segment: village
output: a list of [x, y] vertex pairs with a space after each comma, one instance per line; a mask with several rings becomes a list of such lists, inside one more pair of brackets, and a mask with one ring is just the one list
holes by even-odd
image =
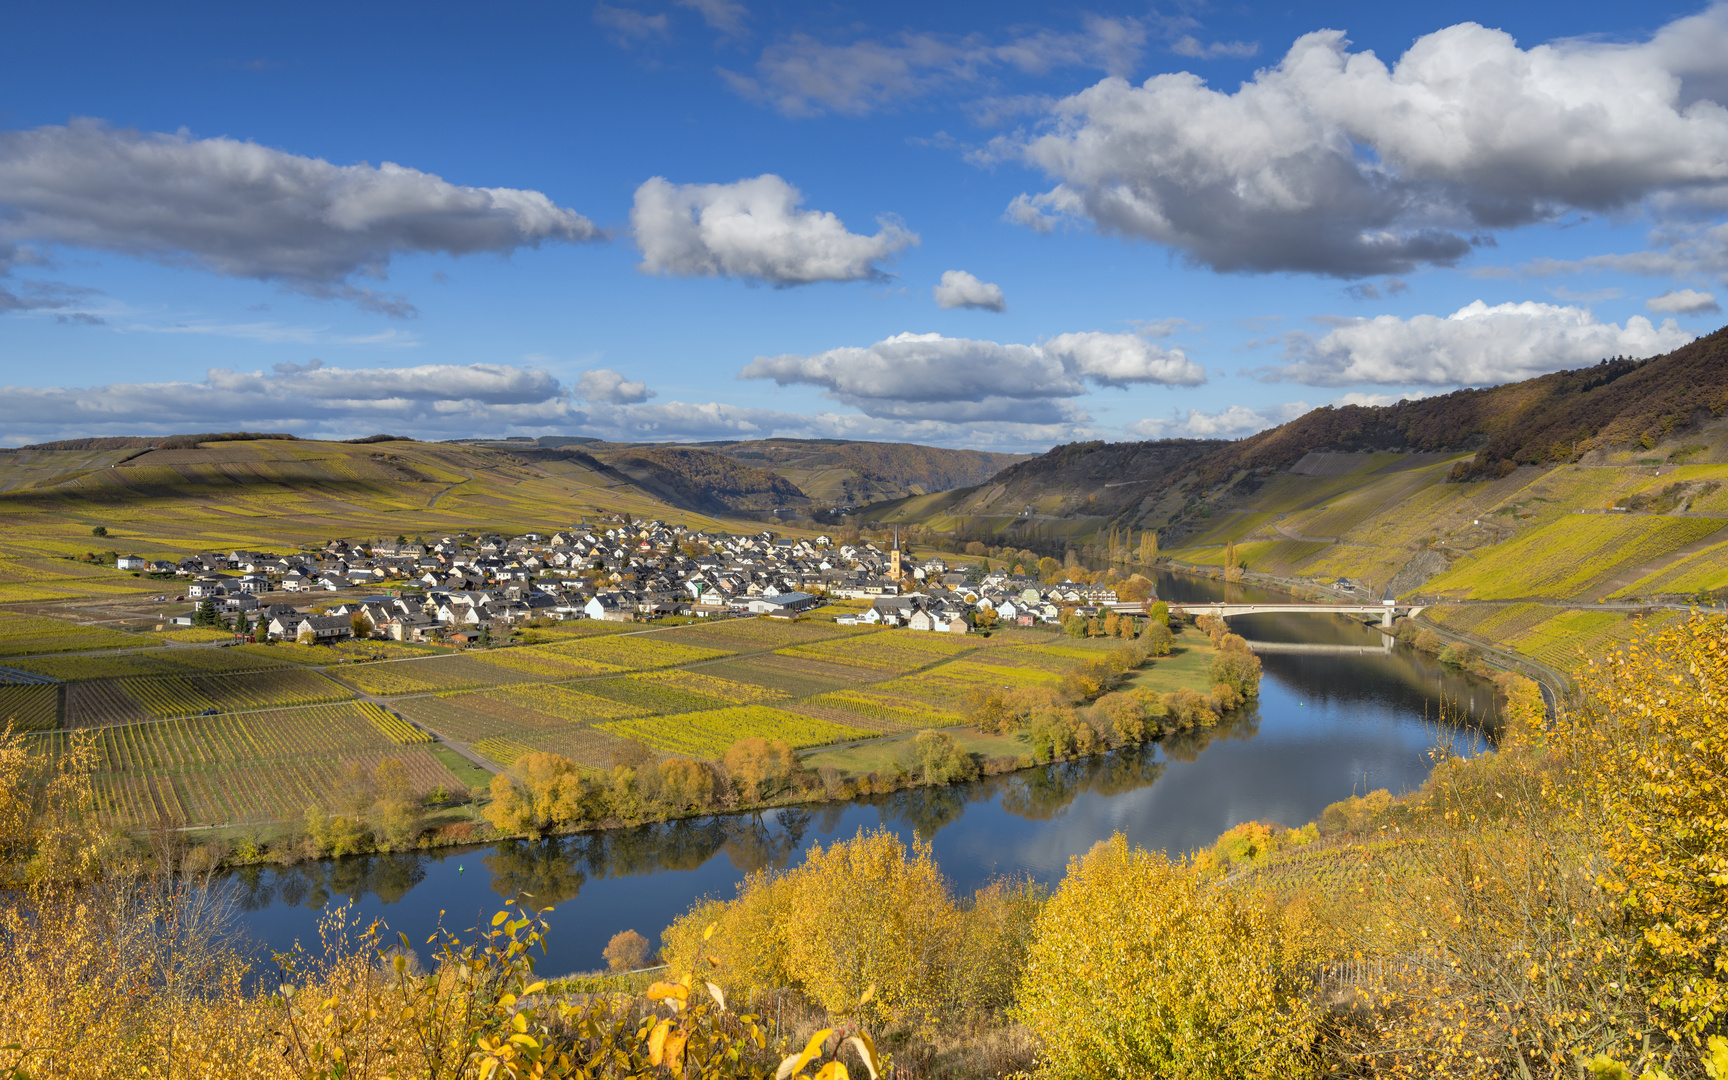
[[192, 600], [191, 612], [163, 616], [166, 626], [228, 626], [241, 638], [319, 643], [359, 636], [462, 646], [492, 639], [526, 623], [583, 619], [625, 621], [746, 615], [798, 618], [837, 601], [870, 601], [836, 606], [829, 616], [843, 625], [870, 624], [960, 634], [997, 626], [1052, 626], [1077, 613], [1088, 617], [1105, 609], [1140, 608], [1146, 597], [1120, 598], [1112, 585], [1043, 581], [1023, 568], [907, 556], [897, 543], [837, 542], [830, 537], [786, 538], [769, 531], [746, 535], [688, 529], [684, 525], [619, 519], [617, 523], [514, 536], [480, 533], [374, 542], [331, 540], [321, 548], [284, 555], [242, 550], [188, 555], [176, 560], [119, 555], [117, 568], [186, 583], [174, 600]]

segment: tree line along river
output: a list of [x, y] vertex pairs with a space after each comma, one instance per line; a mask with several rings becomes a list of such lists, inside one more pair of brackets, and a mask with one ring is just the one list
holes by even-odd
[[[1118, 831], [1135, 844], [1178, 854], [1207, 845], [1235, 824], [1255, 819], [1299, 827], [1335, 801], [1381, 787], [1399, 793], [1422, 784], [1438, 747], [1469, 755], [1486, 747], [1494, 727], [1494, 688], [1403, 645], [1386, 646], [1379, 631], [1340, 617], [1291, 614], [1233, 617], [1230, 628], [1263, 647], [1261, 696], [1213, 729], [1169, 737], [1149, 746], [954, 785], [762, 813], [722, 815], [529, 842], [235, 869], [221, 878], [237, 898], [241, 926], [263, 950], [318, 946], [318, 920], [329, 906], [350, 901], [356, 918], [378, 917], [421, 942], [440, 922], [457, 931], [481, 924], [519, 892], [556, 909], [543, 974], [603, 968], [601, 950], [614, 933], [633, 928], [657, 944], [659, 932], [703, 895], [730, 897], [745, 873], [797, 863], [809, 845], [849, 838], [862, 829], [887, 827], [909, 842], [915, 833], [931, 841], [938, 862], [960, 892], [968, 893], [996, 875], [1023, 874], [1053, 885], [1073, 858]], [[1289, 598], [1254, 587], [1159, 572], [1158, 596], [1169, 601], [1275, 601]]]

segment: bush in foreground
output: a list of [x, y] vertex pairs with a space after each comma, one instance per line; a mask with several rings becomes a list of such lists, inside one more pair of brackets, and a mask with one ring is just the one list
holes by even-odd
[[1066, 878], [1038, 919], [1036, 935], [1021, 975], [1015, 1014], [1042, 1043], [1042, 1078], [1169, 1076], [1239, 1080], [1285, 1078], [1309, 1073], [1318, 1018], [1298, 973], [1301, 958], [1282, 914], [1259, 898], [1230, 889], [1209, 887], [1188, 868], [1158, 854], [1132, 849], [1120, 834], [1072, 862]]

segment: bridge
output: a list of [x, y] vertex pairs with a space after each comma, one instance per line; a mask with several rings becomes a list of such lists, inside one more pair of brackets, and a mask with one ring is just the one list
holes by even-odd
[[1390, 627], [1396, 615], [1414, 616], [1424, 609], [1425, 605], [1389, 603], [1368, 604], [1268, 603], [1245, 603], [1206, 602], [1170, 604], [1171, 612], [1196, 616], [1204, 614], [1226, 619], [1233, 616], [1246, 615], [1292, 613], [1367, 616], [1378, 617], [1383, 627]]

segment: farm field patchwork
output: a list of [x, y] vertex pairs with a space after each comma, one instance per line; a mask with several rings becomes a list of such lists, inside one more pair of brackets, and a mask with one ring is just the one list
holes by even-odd
[[[106, 825], [124, 828], [144, 827], [163, 821], [192, 825], [258, 823], [299, 817], [310, 802], [328, 803], [346, 762], [359, 762], [370, 768], [389, 756], [402, 761], [417, 792], [461, 785], [425, 745], [400, 745], [381, 730], [373, 715], [358, 704], [310, 707], [226, 717], [202, 717], [106, 727], [92, 733], [99, 756], [95, 778], [99, 813]], [[67, 733], [36, 736], [50, 746], [63, 746]]]

